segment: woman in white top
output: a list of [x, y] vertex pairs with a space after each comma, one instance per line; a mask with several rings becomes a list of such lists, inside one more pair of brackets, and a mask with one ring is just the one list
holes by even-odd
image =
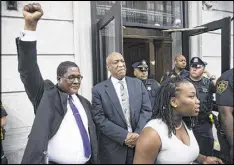
[[152, 163], [161, 164], [187, 164], [195, 162], [201, 164], [224, 164], [221, 160], [215, 157], [207, 157], [199, 154], [199, 147], [191, 129], [193, 122], [193, 118], [198, 115], [199, 111], [200, 103], [196, 96], [196, 90], [192, 83], [180, 77], [176, 77], [169, 80], [165, 83], [161, 84], [153, 111], [152, 120], [149, 121], [141, 133], [137, 141], [136, 145], [136, 149], [133, 164], [154, 164]]

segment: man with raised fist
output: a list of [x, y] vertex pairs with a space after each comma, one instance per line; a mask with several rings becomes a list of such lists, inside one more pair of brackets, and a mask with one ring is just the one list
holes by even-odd
[[23, 164], [81, 164], [98, 163], [98, 151], [96, 129], [90, 111], [91, 105], [89, 101], [77, 93], [79, 89], [83, 76], [80, 73], [79, 67], [73, 62], [69, 61], [65, 61], [60, 64], [57, 69], [57, 84], [55, 85], [49, 80], [43, 80], [37, 61], [36, 38], [35, 33], [38, 22], [43, 15], [43, 11], [39, 3], [33, 3], [24, 6], [23, 13], [25, 22], [24, 29], [21, 34], [16, 40], [18, 55], [18, 70], [26, 92], [34, 108], [35, 118], [29, 137], [22, 161]]

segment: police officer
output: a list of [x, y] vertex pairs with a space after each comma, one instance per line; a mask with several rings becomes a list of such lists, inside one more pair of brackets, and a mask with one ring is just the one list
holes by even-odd
[[205, 67], [207, 63], [203, 61], [198, 57], [195, 57], [191, 59], [190, 64], [190, 68], [188, 80], [193, 83], [195, 87], [197, 90], [197, 96], [200, 101], [200, 112], [199, 112], [195, 126], [193, 127], [193, 131], [198, 143], [200, 149], [200, 153], [206, 156], [212, 156], [213, 154], [213, 148], [214, 140], [212, 128], [213, 120], [214, 116], [215, 117], [212, 113], [213, 99], [213, 93], [215, 93], [215, 86], [212, 81], [212, 78], [208, 78], [203, 76], [204, 70], [205, 72]]
[[221, 149], [220, 150], [221, 153], [225, 163], [233, 164], [233, 106], [234, 108], [233, 99], [234, 95], [233, 90], [233, 68], [223, 73], [219, 79], [217, 80], [216, 87], [216, 102], [218, 106], [219, 115], [218, 116], [223, 132], [221, 131], [217, 132], [220, 145]]
[[144, 60], [138, 61], [140, 62], [135, 62], [132, 66], [134, 69], [134, 76], [139, 79], [143, 82], [148, 92], [152, 107], [154, 106], [155, 99], [157, 91], [157, 89], [158, 89], [160, 85], [156, 80], [152, 79], [148, 79], [148, 66], [146, 60], [142, 59]]
[[[4, 140], [5, 136], [5, 132], [4, 127], [6, 124], [6, 118], [7, 114], [2, 104], [2, 102], [0, 102], [1, 106], [0, 104], [1, 108], [1, 141], [3, 140]], [[2, 141], [1, 143], [1, 164], [8, 164], [8, 161], [5, 155], [4, 154], [2, 143]]]
[[177, 55], [174, 60], [175, 67], [174, 68], [172, 71], [168, 72], [165, 74], [163, 76], [160, 81], [160, 83], [161, 83], [169, 78], [171, 78], [175, 77], [179, 75], [183, 77], [188, 77], [189, 73], [186, 69], [185, 71], [186, 63], [187, 65], [186, 60], [186, 58], [182, 55]]

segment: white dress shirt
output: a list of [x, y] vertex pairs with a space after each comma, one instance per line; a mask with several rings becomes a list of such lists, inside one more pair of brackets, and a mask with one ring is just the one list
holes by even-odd
[[[67, 101], [67, 112], [64, 117], [56, 134], [49, 140], [48, 147], [48, 157], [49, 161], [52, 161], [61, 164], [84, 164], [91, 158], [86, 158], [84, 154], [85, 153], [84, 151], [82, 138], [77, 123], [70, 106], [68, 100]], [[74, 105], [76, 106], [79, 111], [82, 120], [89, 137], [88, 126], [88, 121], [86, 113], [80, 101], [76, 95], [74, 95], [76, 94], [72, 95]], [[36, 31], [32, 31], [24, 30], [20, 32], [20, 40], [25, 41], [35, 41], [37, 40]]]
[[22, 30], [20, 34], [20, 40], [25, 41], [36, 41], [37, 39], [37, 35], [36, 31]]
[[[121, 80], [116, 79], [115, 77], [111, 76], [111, 80], [112, 82], [118, 97], [119, 101], [121, 105], [122, 107], [122, 105], [121, 102], [122, 104], [121, 95], [120, 88], [121, 84], [118, 82]], [[124, 78], [120, 81], [125, 82], [122, 84], [124, 84], [124, 88], [127, 89], [128, 89], [127, 86], [126, 80], [124, 76]], [[127, 91], [127, 96], [128, 94], [128, 90]]]
[[[121, 80], [116, 79], [115, 77], [111, 76], [111, 80], [116, 92], [120, 103], [122, 108], [123, 109], [121, 97], [121, 93], [120, 88], [121, 84], [118, 82]], [[128, 90], [126, 81], [125, 76], [121, 81], [122, 81], [125, 89], [126, 89], [128, 98], [129, 98]], [[132, 132], [131, 123], [130, 121], [127, 121], [128, 125], [128, 132]], [[130, 108], [129, 106], [129, 110], [130, 112]]]
[[[67, 101], [67, 112], [63, 119], [58, 131], [57, 132], [49, 141], [48, 150], [48, 156], [51, 161], [61, 164], [82, 164], [86, 163], [89, 159], [84, 156], [84, 151], [82, 138], [77, 124], [69, 103]], [[76, 95], [74, 95], [76, 94], [72, 95], [74, 105], [76, 106], [79, 111], [80, 114], [84, 125], [87, 132], [88, 134], [88, 121], [86, 113], [80, 101]]]

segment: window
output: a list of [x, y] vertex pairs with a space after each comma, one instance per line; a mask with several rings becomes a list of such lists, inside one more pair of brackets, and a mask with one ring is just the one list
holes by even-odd
[[[182, 27], [182, 1], [122, 1], [122, 13], [123, 21], [129, 23], [147, 24], [151, 25], [160, 26], [171, 26]], [[116, 1], [96, 1], [97, 17], [98, 19], [108, 11], [115, 2]]]

